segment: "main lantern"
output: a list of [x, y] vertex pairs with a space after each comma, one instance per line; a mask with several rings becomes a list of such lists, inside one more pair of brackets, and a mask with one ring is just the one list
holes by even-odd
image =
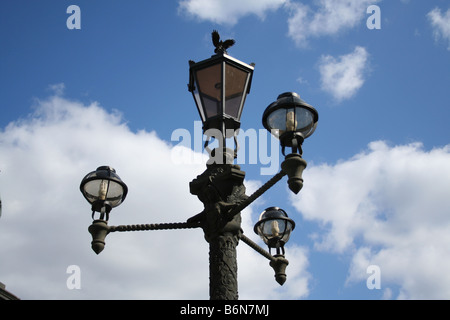
[[232, 57], [227, 54], [226, 49], [230, 46], [234, 44], [234, 40], [221, 41], [218, 34], [215, 30], [212, 36], [216, 54], [205, 60], [199, 62], [189, 61], [190, 66], [189, 73], [189, 80], [188, 89], [192, 93], [200, 116], [203, 124], [203, 132], [208, 138], [213, 137], [223, 143], [222, 147], [225, 148], [225, 139], [235, 137], [237, 131], [240, 127], [240, 120], [246, 97], [250, 91], [252, 76], [254, 69], [254, 65], [247, 64]]

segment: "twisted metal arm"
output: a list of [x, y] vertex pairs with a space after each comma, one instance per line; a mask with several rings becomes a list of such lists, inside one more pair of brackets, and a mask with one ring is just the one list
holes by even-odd
[[263, 194], [269, 189], [273, 186], [285, 176], [287, 174], [283, 171], [281, 171], [275, 175], [262, 186], [251, 195], [245, 200], [240, 203], [226, 214], [228, 217], [232, 217], [243, 210], [244, 209]]
[[241, 240], [248, 245], [253, 249], [269, 260], [272, 261], [276, 261], [276, 258], [272, 256], [269, 252], [265, 250], [249, 238], [243, 234], [241, 234], [240, 240]]
[[250, 239], [241, 233], [241, 240], [270, 261], [269, 265], [272, 267], [275, 272], [275, 279], [280, 285], [284, 284], [287, 278], [286, 272], [286, 268], [289, 263], [288, 259], [285, 259], [284, 255], [277, 255], [273, 256]]
[[[171, 223], [149, 224], [128, 225], [110, 226], [108, 228], [108, 232], [144, 231], [155, 230], [187, 229], [197, 228], [202, 227], [202, 223], [189, 219], [188, 222]], [[251, 195], [241, 202], [226, 214], [229, 217], [233, 217], [248, 206], [284, 177], [287, 174], [282, 170], [281, 170]], [[274, 259], [270, 254], [244, 235], [242, 235], [241, 239], [261, 254], [270, 260]]]
[[201, 223], [193, 223], [184, 222], [180, 223], [172, 223], [150, 224], [127, 225], [109, 226], [108, 232], [116, 232], [137, 231], [161, 230], [182, 229], [186, 229], [197, 228], [201, 227]]
[[[200, 223], [189, 223], [172, 223], [150, 224], [129, 225], [109, 226], [108, 228], [108, 232], [116, 232], [139, 231], [162, 230], [181, 229], [189, 229], [202, 227]], [[241, 234], [240, 239], [256, 251], [271, 261], [274, 261], [275, 259], [269, 252], [265, 250], [249, 238], [243, 234]]]

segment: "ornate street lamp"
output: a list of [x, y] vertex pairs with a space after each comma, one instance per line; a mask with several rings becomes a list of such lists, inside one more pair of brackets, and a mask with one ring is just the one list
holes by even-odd
[[102, 166], [97, 168], [97, 170], [86, 175], [83, 179], [80, 185], [80, 189], [84, 197], [92, 206], [92, 215], [93, 217], [95, 212], [100, 212], [100, 219], [104, 219], [106, 214], [106, 221], [109, 221], [109, 213], [111, 209], [118, 206], [125, 200], [128, 190], [126, 185], [116, 173], [114, 169], [108, 166]]
[[105, 238], [109, 232], [107, 222], [109, 219], [109, 214], [112, 208], [119, 206], [125, 199], [128, 191], [128, 189], [126, 185], [116, 173], [114, 169], [108, 166], [102, 166], [97, 168], [97, 170], [86, 175], [83, 179], [80, 185], [80, 189], [84, 197], [92, 206], [92, 220], [96, 211], [100, 213], [100, 218], [93, 221], [92, 225], [88, 229], [92, 236], [91, 246], [95, 253], [99, 254], [104, 249], [105, 243]]
[[[229, 40], [221, 41], [217, 31], [213, 31], [212, 35], [213, 43], [216, 47], [215, 54], [210, 58], [199, 62], [189, 61], [190, 68], [189, 73], [190, 74], [188, 88], [192, 94], [202, 121], [204, 134], [207, 136], [205, 147], [206, 149], [212, 136], [219, 142], [218, 152], [222, 153], [223, 157], [216, 157], [216, 162], [231, 163], [236, 156], [237, 150], [237, 141], [236, 137], [237, 131], [240, 127], [240, 120], [245, 100], [247, 95], [250, 91], [252, 76], [255, 65], [250, 65], [236, 59], [228, 55], [226, 49], [234, 44], [234, 40]], [[226, 149], [226, 138], [234, 138], [236, 145], [234, 151], [230, 156]], [[211, 156], [215, 156], [210, 152]]]
[[292, 153], [298, 153], [302, 156], [302, 151], [301, 147], [305, 139], [314, 133], [317, 126], [318, 118], [318, 113], [315, 108], [303, 101], [297, 93], [293, 92], [287, 92], [278, 96], [277, 100], [267, 107], [263, 115], [263, 126], [276, 137], [280, 140], [283, 156], [285, 153], [285, 147], [292, 147]]
[[[244, 177], [246, 172], [240, 170], [240, 166], [233, 163], [237, 150], [236, 136], [246, 96], [249, 92], [254, 67], [233, 58], [226, 53], [226, 49], [234, 44], [234, 40], [221, 41], [218, 33], [214, 30], [212, 37], [216, 55], [206, 60], [196, 63], [190, 61], [190, 78], [188, 88], [192, 93], [203, 124], [204, 133], [207, 137], [205, 148], [207, 148], [210, 138], [219, 139], [219, 147], [211, 152], [205, 171], [190, 182], [190, 192], [198, 197], [204, 205], [204, 210], [181, 223], [148, 224], [108, 226], [109, 212], [123, 202], [129, 189], [112, 168], [106, 166], [101, 167], [85, 176], [79, 187], [83, 195], [92, 206], [92, 218], [95, 212], [100, 212], [100, 218], [95, 220], [88, 229], [92, 236], [92, 249], [98, 254], [104, 249], [106, 236], [112, 232], [198, 228], [202, 228], [206, 240], [209, 244], [210, 280], [210, 298], [224, 300], [237, 299], [237, 270], [236, 247], [241, 240], [270, 261], [270, 266], [274, 269], [276, 281], [281, 285], [287, 280], [285, 270], [289, 262], [284, 257], [284, 246], [296, 224], [287, 215], [285, 211], [277, 207], [270, 207], [263, 212], [254, 229], [269, 247], [268, 252], [243, 234], [241, 226], [241, 211], [287, 175], [289, 187], [294, 193], [298, 193], [303, 185], [302, 172], [307, 163], [301, 158], [301, 145], [304, 139], [313, 133], [318, 121], [317, 111], [302, 100], [294, 93], [283, 94], [265, 110], [263, 117], [263, 125], [280, 139], [283, 155], [286, 147], [292, 147], [292, 153], [286, 156], [281, 166], [280, 172], [276, 174], [250, 196], [245, 195]], [[236, 145], [234, 152], [226, 148], [226, 139], [234, 137]], [[277, 249], [275, 256], [269, 251], [273, 248]]]
[[285, 211], [277, 207], [270, 207], [263, 211], [260, 216], [259, 221], [255, 224], [254, 229], [255, 233], [258, 234], [269, 248], [269, 253], [272, 248], [276, 248], [276, 253], [270, 261], [270, 266], [274, 269], [276, 281], [281, 285], [286, 281], [286, 275], [285, 271], [289, 262], [285, 259], [284, 255], [285, 253], [284, 246], [288, 241], [291, 233], [295, 226], [295, 222], [291, 219], [290, 219]]
[[270, 207], [263, 211], [259, 217], [259, 221], [255, 224], [254, 229], [255, 233], [259, 235], [266, 245], [268, 245], [269, 249], [276, 248], [276, 255], [285, 254], [284, 245], [288, 242], [290, 235], [292, 231], [295, 227], [295, 222], [291, 219], [290, 219], [285, 211], [277, 207]]
[[[306, 160], [302, 159], [302, 145], [305, 139], [313, 134], [317, 126], [318, 120], [318, 113], [316, 109], [302, 100], [298, 94], [293, 92], [287, 92], [278, 96], [277, 100], [268, 106], [264, 112], [262, 121], [265, 128], [273, 135], [279, 139], [285, 159], [281, 166], [283, 170], [288, 176], [288, 184], [290, 189], [296, 194], [300, 191], [303, 186], [302, 172], [307, 166]], [[292, 154], [285, 155], [285, 147], [292, 147]]]

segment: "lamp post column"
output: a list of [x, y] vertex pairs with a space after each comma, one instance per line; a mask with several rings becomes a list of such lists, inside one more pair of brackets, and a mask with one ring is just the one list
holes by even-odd
[[209, 254], [210, 286], [210, 300], [238, 300], [237, 267], [237, 259], [236, 248], [238, 244], [239, 238], [240, 221], [232, 221], [227, 227], [227, 231], [223, 230], [220, 234], [209, 240], [209, 246], [210, 250]]
[[205, 208], [201, 213], [189, 219], [188, 222], [200, 221], [203, 228], [206, 240], [209, 244], [210, 251], [209, 256], [210, 268], [210, 300], [238, 300], [237, 270], [236, 249], [238, 244], [241, 232], [241, 215], [238, 213], [232, 217], [227, 216], [227, 212], [248, 197], [245, 194], [245, 187], [243, 183], [245, 172], [241, 171], [239, 165], [223, 164], [213, 164], [207, 166], [206, 171], [200, 175], [190, 183], [190, 192], [198, 197], [203, 203]]

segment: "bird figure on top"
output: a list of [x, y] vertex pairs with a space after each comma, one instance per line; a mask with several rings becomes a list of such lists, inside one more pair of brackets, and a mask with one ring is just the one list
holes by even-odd
[[231, 39], [226, 40], [224, 41], [220, 40], [220, 36], [217, 30], [213, 30], [212, 35], [212, 41], [215, 48], [214, 52], [217, 53], [227, 53], [227, 49], [235, 44], [235, 40]]

